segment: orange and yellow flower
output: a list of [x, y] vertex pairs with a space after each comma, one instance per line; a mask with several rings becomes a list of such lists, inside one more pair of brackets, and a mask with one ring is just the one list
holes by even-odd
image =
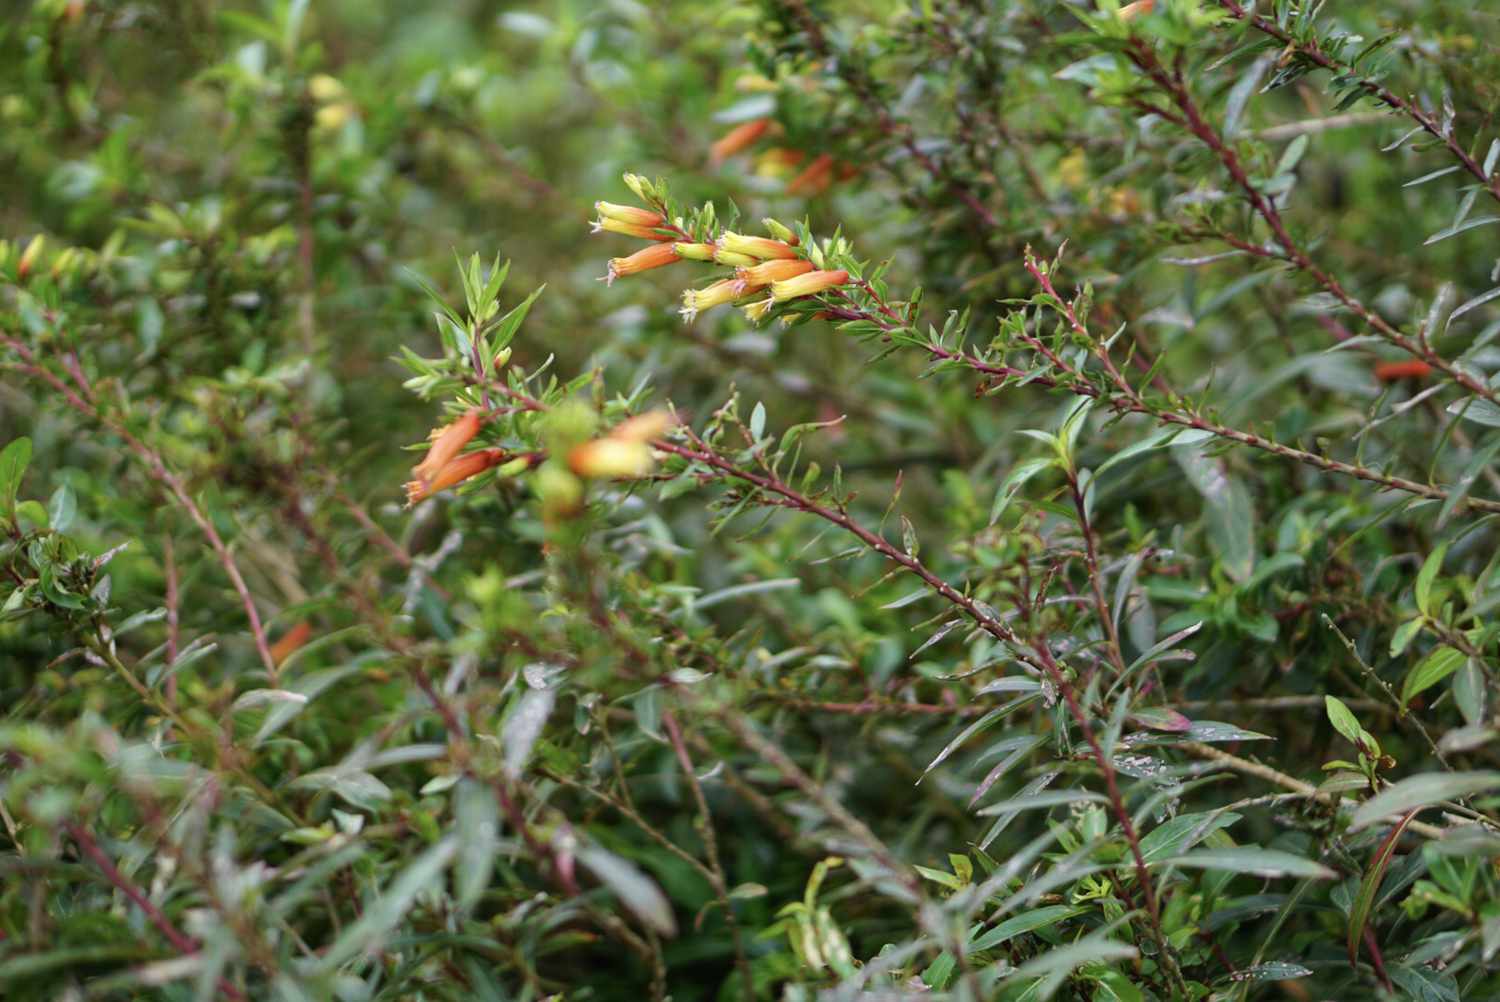
[[754, 266], [737, 268], [736, 278], [746, 290], [757, 288], [774, 282], [787, 280], [814, 270], [814, 265], [806, 259], [778, 259], [760, 263]]
[[832, 183], [834, 160], [831, 155], [825, 153], [817, 157], [787, 184], [786, 193], [792, 195], [814, 195], [822, 192]]
[[494, 448], [476, 451], [459, 456], [446, 464], [432, 477], [410, 481], [405, 485], [408, 508], [435, 494], [461, 483], [507, 461], [509, 454], [503, 449]]
[[680, 312], [684, 319], [689, 322], [695, 319], [698, 313], [716, 306], [731, 302], [742, 295], [738, 280], [730, 278], [722, 280], [702, 289], [688, 289], [683, 294], [683, 305]]
[[423, 460], [412, 469], [412, 473], [420, 480], [432, 480], [477, 434], [483, 422], [483, 412], [478, 409], [471, 409], [462, 416], [444, 427], [436, 430], [430, 436], [432, 443]]
[[642, 249], [628, 256], [610, 259], [605, 282], [610, 285], [618, 277], [626, 276], [665, 266], [680, 261], [681, 257], [673, 244], [659, 243]]
[[608, 232], [656, 241], [671, 241], [676, 239], [673, 235], [660, 233], [648, 226], [632, 223], [609, 217], [602, 217], [591, 223], [591, 233]]
[[810, 272], [782, 281], [773, 282], [771, 286], [771, 296], [774, 301], [780, 302], [820, 293], [845, 284], [849, 278], [847, 270], [824, 270]]
[[710, 159], [715, 165], [751, 146], [765, 134], [771, 125], [771, 119], [761, 118], [744, 123], [732, 129], [710, 146]]
[[725, 231], [717, 242], [721, 250], [749, 256], [758, 259], [788, 259], [797, 257], [797, 252], [791, 245], [782, 241], [763, 237], [756, 237]]
[[662, 225], [666, 218], [658, 212], [642, 208], [601, 201], [596, 201], [594, 208], [601, 219], [611, 219], [636, 226], [653, 227]]

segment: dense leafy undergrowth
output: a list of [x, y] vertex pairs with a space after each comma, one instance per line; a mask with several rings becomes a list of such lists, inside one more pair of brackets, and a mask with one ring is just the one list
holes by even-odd
[[804, 1000], [1488, 999], [1500, 993], [1500, 748], [1497, 731], [1500, 471], [1500, 9], [1438, 0], [1327, 4], [1298, 0], [813, 0], [412, 4], [38, 1], [0, 22], [0, 988], [5, 999]]

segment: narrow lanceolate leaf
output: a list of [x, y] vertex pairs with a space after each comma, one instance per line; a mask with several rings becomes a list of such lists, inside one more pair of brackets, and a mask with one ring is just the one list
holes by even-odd
[[29, 463], [32, 451], [32, 444], [30, 438], [20, 437], [9, 443], [0, 454], [0, 509], [9, 514], [14, 511], [15, 502], [22, 478]]
[[403, 919], [418, 895], [425, 890], [439, 887], [442, 872], [458, 851], [458, 837], [449, 836], [427, 850], [398, 875], [383, 892], [366, 906], [359, 919], [349, 925], [318, 962], [318, 969], [323, 972], [331, 972], [357, 956], [373, 951]]
[[1350, 831], [1356, 831], [1391, 817], [1411, 810], [1424, 808], [1453, 798], [1500, 789], [1500, 771], [1476, 771], [1472, 772], [1436, 773], [1413, 776], [1395, 783], [1360, 806], [1351, 817]]
[[654, 880], [632, 863], [598, 846], [587, 846], [577, 850], [577, 860], [614, 893], [623, 906], [654, 931], [664, 936], [675, 936], [677, 931], [676, 920], [669, 902]]
[[1166, 859], [1167, 864], [1184, 868], [1205, 869], [1248, 874], [1264, 877], [1286, 877], [1320, 879], [1333, 879], [1338, 875], [1335, 871], [1315, 861], [1283, 851], [1251, 847], [1236, 847], [1219, 849], [1201, 849]]
[[472, 908], [488, 885], [499, 841], [500, 820], [498, 803], [494, 790], [489, 786], [473, 779], [466, 778], [460, 781], [454, 792], [454, 812], [461, 848], [455, 867], [455, 883], [458, 905], [464, 909]]
[[1379, 888], [1401, 835], [1417, 813], [1414, 809], [1404, 814], [1378, 847], [1374, 857], [1362, 880], [1359, 893], [1351, 910], [1346, 944], [1351, 965], [1357, 962], [1360, 944]]

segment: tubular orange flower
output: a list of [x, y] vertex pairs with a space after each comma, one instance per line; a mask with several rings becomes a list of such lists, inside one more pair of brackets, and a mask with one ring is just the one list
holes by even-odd
[[672, 245], [680, 256], [685, 259], [701, 261], [712, 261], [717, 249], [715, 244], [711, 242], [705, 243], [676, 243]]
[[591, 233], [609, 232], [656, 241], [671, 241], [675, 239], [673, 235], [662, 234], [646, 226], [629, 223], [606, 217], [591, 222]]
[[432, 444], [422, 462], [412, 468], [412, 472], [419, 480], [430, 480], [460, 452], [476, 435], [483, 423], [483, 413], [477, 409], [472, 409], [456, 420], [433, 433]]
[[602, 219], [611, 219], [637, 226], [650, 227], [661, 226], [665, 221], [665, 217], [657, 212], [642, 208], [596, 200], [594, 208]]
[[742, 294], [736, 279], [725, 279], [699, 290], [688, 289], [683, 294], [683, 306], [679, 312], [688, 323], [695, 319], [699, 312], [723, 304], [731, 302]]
[[710, 158], [713, 163], [717, 164], [749, 147], [765, 134], [771, 123], [769, 118], [761, 118], [744, 123], [732, 129], [710, 146]]
[[673, 244], [659, 243], [642, 249], [628, 256], [610, 259], [606, 279], [606, 284], [612, 284], [617, 277], [626, 276], [653, 269], [674, 263], [681, 259]]
[[1119, 10], [1118, 15], [1121, 20], [1127, 21], [1153, 12], [1155, 5], [1155, 0], [1135, 0]]
[[769, 238], [749, 236], [727, 231], [721, 235], [718, 244], [721, 250], [750, 256], [759, 259], [788, 259], [797, 257], [795, 249], [787, 243]]
[[787, 184], [786, 193], [793, 195], [811, 195], [820, 193], [828, 187], [831, 182], [834, 162], [833, 156], [827, 154], [821, 154]]
[[508, 460], [508, 454], [505, 450], [496, 448], [476, 451], [459, 456], [443, 466], [433, 478], [409, 481], [405, 486], [408, 508], [437, 493], [471, 478]]
[[781, 259], [764, 262], [752, 267], [743, 267], [736, 270], [736, 278], [748, 289], [766, 285], [773, 282], [786, 280], [814, 270], [814, 266], [810, 261], [803, 259]]
[[849, 276], [846, 270], [826, 270], [824, 271], [813, 271], [787, 280], [774, 282], [771, 286], [771, 293], [773, 300], [780, 302], [805, 296], [817, 294], [847, 283]]
[[269, 648], [273, 661], [279, 666], [289, 655], [305, 645], [311, 635], [312, 631], [311, 625], [304, 621], [296, 624], [284, 634]]
[[1417, 360], [1392, 361], [1375, 365], [1374, 373], [1377, 379], [1384, 382], [1396, 381], [1407, 378], [1416, 379], [1421, 379], [1431, 375], [1432, 367], [1427, 363]]
[[652, 464], [650, 448], [643, 442], [622, 440], [611, 435], [576, 446], [568, 455], [568, 464], [572, 471], [580, 476], [599, 478], [610, 477], [640, 477], [650, 472]]

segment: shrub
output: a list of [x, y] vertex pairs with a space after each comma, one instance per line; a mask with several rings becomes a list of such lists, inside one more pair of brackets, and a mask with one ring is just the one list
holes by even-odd
[[478, 5], [106, 5], [38, 0], [1, 28], [0, 413], [0, 749], [0, 987], [12, 999], [875, 998], [1033, 999], [1484, 998], [1500, 990], [1496, 729], [1500, 392], [1496, 15], [1437, 2], [1332, 10], [1292, 0], [1057, 0]]

